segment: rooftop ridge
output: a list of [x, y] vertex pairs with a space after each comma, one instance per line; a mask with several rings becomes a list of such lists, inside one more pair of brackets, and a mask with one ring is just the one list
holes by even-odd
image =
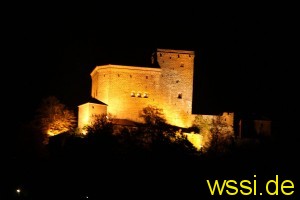
[[159, 48], [158, 47], [157, 52], [172, 53], [187, 54], [193, 54], [194, 56], [195, 52], [193, 51], [185, 50], [181, 50], [167, 49], [163, 49]]

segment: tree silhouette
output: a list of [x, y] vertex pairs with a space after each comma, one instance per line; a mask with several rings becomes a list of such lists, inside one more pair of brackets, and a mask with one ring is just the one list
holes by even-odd
[[194, 121], [194, 126], [198, 127], [200, 130], [200, 134], [202, 134], [203, 138], [203, 146], [202, 151], [206, 152], [219, 154], [224, 153], [228, 151], [230, 146], [234, 141], [233, 127], [227, 123], [223, 120], [222, 116], [205, 117], [201, 115], [197, 115]]
[[140, 112], [140, 117], [144, 119], [145, 123], [148, 125], [156, 126], [165, 124], [166, 122], [165, 118], [164, 117], [163, 110], [155, 106], [150, 105], [142, 109], [141, 114]]
[[40, 131], [45, 134], [49, 136], [53, 136], [61, 133], [69, 131], [75, 128], [76, 124], [76, 118], [72, 110], [67, 109], [65, 105], [61, 103], [60, 102], [55, 96], [50, 96], [43, 99], [37, 110], [37, 114], [35, 120], [37, 126]]
[[142, 141], [148, 146], [151, 151], [156, 157], [158, 156], [164, 158], [175, 158], [184, 157], [188, 155], [196, 152], [196, 149], [182, 132], [180, 127], [173, 126], [167, 123], [164, 116], [163, 110], [155, 106], [150, 105], [142, 109], [140, 116], [145, 120], [145, 126], [140, 127], [139, 131]]

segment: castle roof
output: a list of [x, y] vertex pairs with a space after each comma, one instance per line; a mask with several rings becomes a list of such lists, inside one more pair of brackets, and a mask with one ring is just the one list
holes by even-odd
[[103, 105], [107, 106], [107, 104], [103, 103], [103, 102], [96, 99], [92, 97], [89, 97], [85, 102], [85, 103], [80, 104], [82, 105], [87, 103], [91, 103]]
[[117, 65], [107, 64], [109, 65], [106, 65], [96, 66], [93, 71], [92, 71], [90, 75], [93, 76], [98, 70], [109, 69], [126, 70], [131, 70], [144, 71], [161, 72], [161, 69], [159, 68], [148, 67], [134, 66]]
[[157, 51], [158, 52], [171, 53], [186, 54], [190, 54], [194, 55], [194, 51], [182, 50], [167, 49], [162, 49], [158, 48]]

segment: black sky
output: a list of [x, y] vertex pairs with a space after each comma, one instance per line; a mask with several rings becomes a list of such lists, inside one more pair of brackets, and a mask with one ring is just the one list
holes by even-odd
[[90, 94], [91, 84], [90, 73], [96, 65], [111, 64], [149, 65], [151, 53], [157, 48], [169, 48], [191, 50], [196, 52], [195, 68], [194, 97], [194, 113], [206, 113], [224, 111], [232, 111], [259, 112], [278, 117], [289, 112], [292, 108], [287, 104], [290, 94], [292, 80], [288, 78], [293, 68], [290, 58], [292, 24], [290, 18], [280, 12], [264, 9], [214, 10], [210, 12], [201, 13], [205, 8], [186, 10], [183, 6], [181, 11], [168, 9], [141, 10], [135, 9], [131, 12], [125, 12], [126, 10], [110, 12], [101, 6], [97, 12], [91, 11], [86, 14], [71, 10], [62, 10], [57, 13], [45, 13], [41, 10], [17, 16], [15, 23], [9, 23], [10, 30], [7, 38], [8, 46], [7, 50], [8, 56], [7, 69], [12, 80], [8, 85], [8, 100], [18, 104], [14, 113], [18, 113], [21, 122], [25, 122], [31, 119], [36, 108], [43, 98], [52, 95], [57, 96], [62, 102], [75, 111], [78, 105], [85, 102]]

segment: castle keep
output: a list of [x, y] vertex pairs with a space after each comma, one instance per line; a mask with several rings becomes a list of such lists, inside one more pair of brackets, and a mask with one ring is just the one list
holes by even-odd
[[108, 65], [98, 66], [91, 72], [92, 84], [91, 96], [96, 99], [104, 103], [104, 104], [89, 103], [89, 105], [84, 104], [79, 107], [79, 120], [78, 124], [80, 128], [89, 123], [91, 114], [97, 114], [110, 113], [114, 118], [125, 119], [142, 122], [139, 116], [140, 111], [145, 107], [149, 105], [153, 105], [163, 109], [167, 122], [173, 125], [184, 127], [189, 127], [192, 123], [192, 104], [193, 82], [194, 60], [195, 55], [193, 51], [174, 50], [166, 49], [158, 49], [152, 56], [152, 63], [157, 62], [159, 68], [115, 65]]
[[[143, 122], [139, 116], [142, 109], [150, 105], [163, 109], [163, 112], [168, 123], [176, 126], [186, 128], [191, 126], [195, 117], [192, 113], [193, 81], [194, 71], [194, 61], [195, 55], [194, 51], [163, 49], [158, 49], [152, 55], [152, 64], [156, 64], [155, 67], [121, 66], [123, 65], [104, 65], [95, 67], [91, 73], [92, 83], [91, 96], [101, 102], [88, 102], [79, 106], [79, 111], [78, 126], [80, 129], [91, 122], [91, 116], [98, 114], [110, 114], [113, 118], [120, 119], [125, 119], [138, 122]], [[233, 124], [233, 117], [230, 113], [228, 116]]]
[[[249, 135], [270, 136], [271, 132], [271, 121], [257, 118], [249, 119], [239, 119], [238, 125], [233, 112], [224, 112], [217, 115], [205, 115], [198, 113], [192, 113], [194, 67], [195, 51], [164, 49], [158, 49], [152, 54], [150, 66], [139, 66], [117, 65], [110, 64], [106, 65], [96, 66], [91, 73], [91, 97], [90, 101], [78, 106], [78, 128], [84, 133], [83, 127], [92, 123], [93, 116], [104, 114], [113, 118], [114, 127], [132, 127], [136, 126], [136, 122], [144, 122], [140, 115], [141, 111], [148, 106], [154, 106], [163, 110], [167, 123], [181, 128], [182, 133], [186, 135], [188, 140], [198, 149], [209, 143], [211, 130], [222, 128], [222, 135], [237, 136], [240, 139]], [[193, 123], [201, 127], [201, 134], [190, 132], [186, 128], [192, 127]], [[238, 129], [236, 135], [234, 135], [234, 123]]]

